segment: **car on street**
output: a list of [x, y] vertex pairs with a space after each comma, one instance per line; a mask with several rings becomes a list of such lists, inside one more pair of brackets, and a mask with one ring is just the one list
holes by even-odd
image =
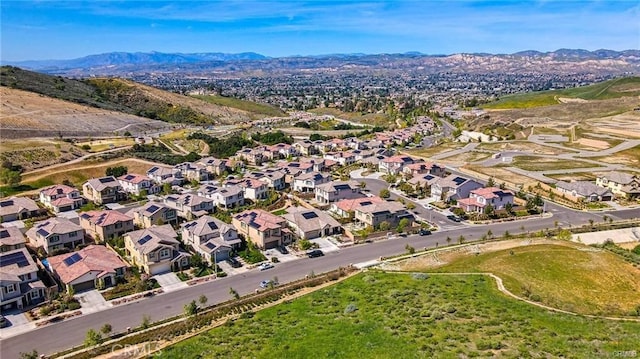
[[431, 231], [426, 229], [420, 229], [419, 234], [421, 236], [431, 235]]
[[428, 210], [432, 210], [434, 208], [429, 204], [423, 204], [423, 207]]
[[231, 257], [226, 260], [226, 262], [233, 268], [238, 268], [242, 267], [242, 263], [235, 258]]
[[264, 280], [260, 282], [260, 288], [267, 288], [271, 286], [271, 285], [275, 285], [279, 284], [273, 281], [268, 279], [269, 280]]
[[279, 246], [275, 248], [277, 249], [276, 250], [282, 254], [288, 254], [289, 252], [287, 248], [285, 247], [287, 246]]
[[324, 254], [321, 250], [317, 249], [315, 250], [314, 250], [307, 252], [307, 255], [309, 258], [313, 258], [317, 257], [324, 256]]
[[447, 215], [447, 218], [452, 221], [457, 222], [461, 222], [461, 218], [457, 216], [453, 215]]
[[261, 264], [260, 263], [259, 270], [261, 271], [266, 270], [272, 268], [274, 268], [274, 265], [268, 262], [266, 262]]

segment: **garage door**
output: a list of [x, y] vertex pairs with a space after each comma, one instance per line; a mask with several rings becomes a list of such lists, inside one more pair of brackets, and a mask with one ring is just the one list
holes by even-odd
[[94, 281], [92, 280], [90, 281], [83, 282], [76, 284], [74, 284], [73, 287], [75, 292], [78, 293], [83, 291], [92, 289], [96, 286], [94, 286]]
[[150, 269], [151, 275], [154, 275], [169, 272], [171, 271], [171, 265], [170, 261], [165, 263], [157, 264], [151, 267]]

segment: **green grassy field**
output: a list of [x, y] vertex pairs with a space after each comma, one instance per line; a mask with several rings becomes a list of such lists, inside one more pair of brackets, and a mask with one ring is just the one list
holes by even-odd
[[561, 244], [542, 244], [471, 255], [461, 255], [436, 270], [446, 272], [491, 272], [501, 277], [506, 288], [516, 295], [522, 296], [527, 289], [531, 294], [539, 296], [542, 303], [557, 308], [585, 314], [626, 315], [640, 306], [640, 271], [614, 254], [604, 251], [595, 251], [590, 247], [562, 242]]
[[481, 106], [486, 109], [503, 109], [528, 108], [546, 106], [552, 105], [560, 103], [558, 98], [572, 98], [588, 100], [599, 100], [640, 95], [640, 77], [626, 77], [607, 81], [587, 86], [568, 89], [544, 91], [510, 95], [506, 96], [495, 102]]
[[215, 104], [235, 108], [253, 113], [276, 117], [279, 116], [286, 116], [286, 114], [281, 110], [275, 107], [268, 105], [239, 99], [230, 97], [203, 95], [197, 95], [193, 97]]
[[270, 308], [234, 321], [162, 350], [158, 357], [163, 358], [431, 358], [490, 357], [610, 357], [617, 351], [637, 350], [637, 344], [640, 340], [640, 323], [631, 323], [589, 319], [575, 316], [553, 313], [507, 297], [498, 292], [492, 279], [481, 276], [433, 276], [405, 274], [390, 274], [373, 271], [361, 274], [293, 301]]

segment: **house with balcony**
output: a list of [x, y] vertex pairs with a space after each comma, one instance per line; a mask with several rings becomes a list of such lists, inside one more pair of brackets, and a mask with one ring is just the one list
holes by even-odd
[[146, 193], [147, 195], [152, 194], [156, 194], [161, 191], [161, 187], [149, 177], [145, 175], [133, 174], [125, 174], [125, 175], [118, 177], [118, 181], [122, 187], [124, 191], [135, 196], [139, 196], [142, 194]]
[[38, 216], [44, 212], [33, 199], [22, 197], [17, 197], [13, 197], [5, 198], [0, 200], [0, 223], [26, 219]]
[[292, 189], [295, 191], [304, 193], [305, 192], [310, 192], [314, 193], [316, 187], [322, 184], [330, 182], [332, 178], [330, 174], [317, 172], [313, 172], [303, 173], [294, 178]]
[[27, 239], [36, 247], [42, 247], [47, 254], [51, 254], [54, 250], [65, 248], [72, 249], [85, 243], [85, 232], [83, 228], [67, 219], [59, 217], [55, 217], [35, 223], [26, 233]]
[[177, 234], [169, 224], [158, 226], [153, 226], [148, 228], [127, 233], [124, 238], [125, 248], [131, 259], [133, 265], [140, 267], [147, 273], [151, 275], [159, 274], [171, 271], [181, 270], [189, 266], [191, 255], [180, 248], [180, 243], [177, 239]]
[[164, 198], [164, 204], [176, 210], [178, 216], [189, 220], [195, 218], [214, 212], [215, 207], [213, 199], [190, 193], [186, 193], [181, 195], [175, 194], [169, 195]]
[[0, 226], [0, 253], [6, 252], [22, 248], [24, 248], [26, 244], [26, 240], [24, 235], [18, 227], [4, 227]]
[[351, 180], [349, 181], [337, 181], [329, 182], [316, 186], [315, 191], [315, 198], [318, 203], [323, 204], [327, 204], [345, 199], [351, 199], [363, 197], [359, 183]]
[[38, 279], [38, 267], [25, 247], [13, 250], [0, 253], [0, 307], [3, 313], [12, 309], [16, 309], [21, 310], [26, 307], [37, 304], [45, 300], [46, 292], [46, 287], [43, 282]]
[[325, 212], [317, 209], [311, 209], [303, 207], [291, 207], [287, 209], [287, 213], [281, 216], [287, 221], [289, 226], [299, 238], [310, 240], [311, 239], [338, 234], [342, 232], [342, 228], [339, 222]]
[[47, 208], [56, 213], [64, 212], [78, 209], [83, 206], [85, 200], [81, 195], [78, 189], [65, 185], [55, 185], [42, 189], [39, 194], [39, 201]]
[[47, 263], [49, 271], [63, 284], [68, 292], [79, 292], [96, 288], [103, 289], [109, 287], [114, 286], [118, 277], [124, 277], [128, 267], [127, 263], [121, 259], [117, 253], [108, 247], [101, 245], [90, 245], [80, 250], [75, 252], [58, 255], [47, 258]]
[[134, 225], [144, 228], [149, 228], [155, 225], [172, 224], [177, 224], [177, 210], [162, 203], [151, 201], [140, 207], [134, 208], [128, 211], [126, 215], [134, 218]]
[[640, 175], [634, 175], [622, 172], [613, 171], [599, 175], [596, 179], [596, 185], [610, 189], [614, 195], [629, 199], [640, 198]]
[[239, 248], [242, 242], [236, 229], [231, 225], [223, 222], [213, 217], [207, 215], [201, 217], [196, 220], [183, 224], [181, 230], [183, 243], [191, 245], [194, 251], [201, 254], [203, 258], [211, 264], [228, 259], [233, 251]]
[[393, 201], [386, 201], [382, 202], [377, 202], [355, 208], [355, 218], [356, 222], [363, 226], [367, 226], [373, 228], [379, 228], [381, 223], [386, 222], [390, 228], [396, 227], [402, 219], [406, 218], [412, 223], [415, 218], [406, 208], [403, 204]]
[[273, 248], [290, 243], [292, 238], [291, 231], [286, 227], [287, 221], [283, 218], [261, 209], [253, 209], [234, 215], [232, 223], [240, 235], [244, 236], [245, 239], [252, 242], [258, 247], [262, 249], [268, 249]]
[[495, 210], [504, 209], [507, 204], [513, 205], [514, 201], [514, 193], [509, 190], [505, 190], [495, 187], [488, 187], [486, 188], [481, 188], [470, 191], [468, 198], [464, 198], [458, 199], [458, 206], [467, 212], [474, 212], [483, 213], [486, 207], [490, 205]]
[[106, 177], [90, 179], [83, 184], [83, 194], [85, 198], [99, 205], [118, 202], [126, 199], [126, 193], [116, 178], [112, 176], [106, 176]]
[[81, 213], [79, 217], [80, 225], [85, 231], [87, 235], [97, 242], [104, 241], [122, 236], [126, 233], [135, 230], [133, 217], [114, 210], [95, 210]]

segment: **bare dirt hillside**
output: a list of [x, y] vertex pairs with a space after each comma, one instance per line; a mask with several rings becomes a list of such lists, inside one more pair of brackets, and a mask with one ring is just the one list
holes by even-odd
[[123, 133], [127, 131], [133, 134], [155, 131], [169, 127], [168, 123], [132, 115], [85, 106], [57, 99], [34, 93], [0, 86], [0, 131], [2, 138], [13, 138], [63, 136], [97, 136], [112, 135], [116, 132]]

